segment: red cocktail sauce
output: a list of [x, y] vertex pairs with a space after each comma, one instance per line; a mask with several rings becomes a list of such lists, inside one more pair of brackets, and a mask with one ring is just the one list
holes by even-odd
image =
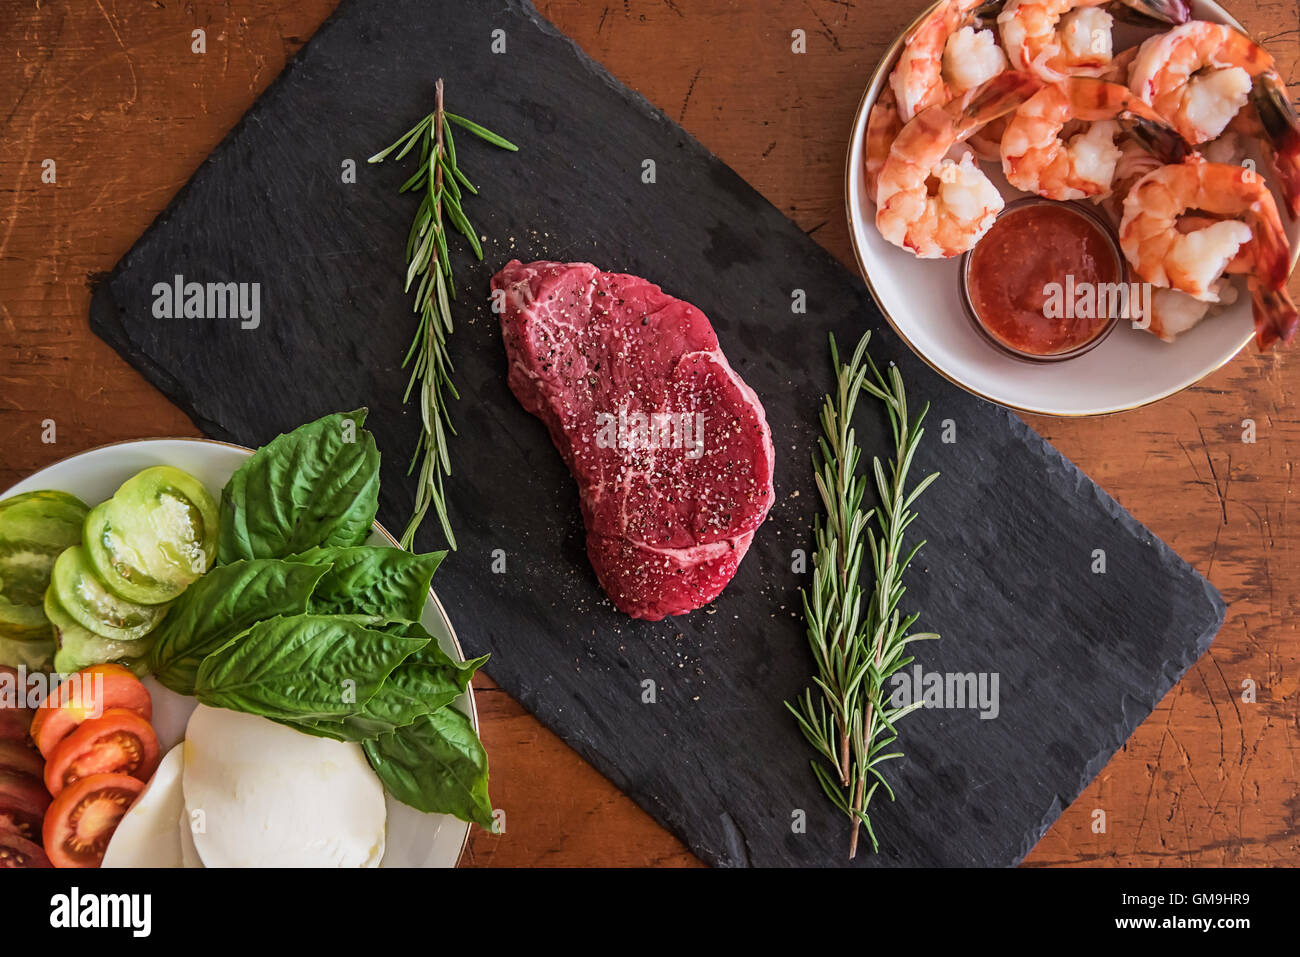
[[1072, 352], [1099, 336], [1113, 320], [1106, 312], [1103, 297], [1088, 299], [1097, 284], [1121, 282], [1121, 266], [1113, 243], [1101, 227], [1084, 214], [1065, 204], [1034, 203], [1004, 212], [971, 252], [966, 277], [968, 300], [980, 323], [992, 337], [1014, 351], [1045, 357]]

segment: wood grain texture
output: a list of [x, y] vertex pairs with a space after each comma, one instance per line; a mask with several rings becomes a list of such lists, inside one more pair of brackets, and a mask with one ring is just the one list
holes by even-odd
[[[0, 1], [0, 381], [0, 488], [65, 455], [122, 438], [195, 433], [193, 426], [88, 331], [86, 277], [111, 267], [329, 12], [331, 0], [136, 3]], [[1039, 844], [1029, 864], [1294, 864], [1300, 847], [1297, 746], [1300, 736], [1300, 650], [1290, 592], [1297, 582], [1296, 529], [1287, 525], [1299, 428], [1287, 394], [1288, 355], [1242, 356], [1197, 387], [1152, 408], [1107, 419], [1076, 421], [1031, 418], [1031, 423], [1213, 581], [1229, 603], [1229, 619], [1214, 646]], [[675, 118], [846, 263], [852, 263], [841, 198], [844, 140], [865, 79], [892, 37], [923, 5], [833, 0], [735, 2], [550, 0], [538, 8], [612, 72]], [[494, 770], [494, 801], [508, 813], [505, 838], [474, 833], [467, 864], [691, 864], [691, 855], [485, 678], [478, 701]], [[1269, 47], [1294, 85], [1300, 56], [1300, 7], [1292, 0], [1231, 8]], [[790, 31], [807, 30], [808, 54], [791, 54]], [[207, 53], [192, 53], [192, 30], [206, 30]], [[1242, 443], [1242, 419], [1255, 421], [1259, 440]], [[56, 182], [42, 183], [42, 160], [57, 163]], [[40, 441], [46, 419], [56, 422], [57, 442]], [[1106, 811], [1106, 833], [1093, 833], [1094, 809]], [[1242, 681], [1257, 685], [1257, 702], [1242, 702]]]

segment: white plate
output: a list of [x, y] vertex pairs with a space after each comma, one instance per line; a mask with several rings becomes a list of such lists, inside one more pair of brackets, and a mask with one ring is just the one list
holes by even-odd
[[[55, 489], [74, 494], [92, 506], [110, 497], [122, 483], [143, 469], [156, 465], [176, 466], [198, 478], [216, 496], [252, 451], [243, 447], [201, 439], [156, 439], [123, 442], [93, 449], [55, 463], [0, 494], [0, 498], [41, 489]], [[382, 867], [455, 867], [468, 839], [469, 825], [452, 816], [422, 813], [387, 796], [387, 842]], [[145, 681], [154, 697], [154, 724], [164, 753], [183, 738], [186, 723], [196, 701], [168, 690], [150, 677]], [[446, 613], [431, 589], [421, 621], [448, 655], [459, 661], [465, 660]], [[377, 522], [367, 544], [397, 547], [397, 543]], [[477, 730], [478, 722], [471, 689], [453, 705], [469, 715]]]
[[[1237, 303], [1168, 344], [1121, 321], [1105, 342], [1081, 357], [1054, 363], [1030, 363], [1002, 354], [978, 333], [963, 311], [959, 295], [958, 260], [921, 260], [885, 241], [874, 226], [875, 208], [867, 197], [863, 177], [864, 132], [869, 111], [884, 84], [914, 23], [900, 35], [880, 62], [861, 101], [853, 126], [846, 168], [846, 201], [850, 230], [859, 267], [880, 308], [899, 336], [938, 373], [976, 395], [1018, 410], [1060, 416], [1095, 415], [1135, 408], [1175, 394], [1225, 364], [1253, 339], [1250, 298], [1243, 288]], [[1192, 0], [1193, 17], [1241, 26], [1216, 4], [1207, 0]], [[1300, 255], [1300, 224], [1289, 219], [1278, 196], [1292, 246], [1292, 264]], [[1008, 186], [998, 169], [982, 164], [1008, 201], [1027, 195]]]

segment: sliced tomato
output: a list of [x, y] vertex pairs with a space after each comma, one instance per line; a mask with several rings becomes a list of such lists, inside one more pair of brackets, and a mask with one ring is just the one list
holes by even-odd
[[76, 673], [77, 681], [65, 680], [37, 709], [31, 725], [31, 735], [41, 753], [48, 760], [59, 743], [87, 718], [96, 717], [108, 710], [121, 708], [133, 711], [148, 721], [152, 716], [152, 702], [149, 692], [130, 670], [118, 664], [99, 664]]
[[118, 773], [127, 774], [147, 782], [157, 768], [159, 757], [158, 739], [150, 723], [134, 712], [126, 709], [109, 709], [100, 717], [86, 720], [58, 745], [44, 768], [44, 781], [49, 793], [56, 797], [66, 788], [82, 778], [95, 774]]
[[216, 554], [220, 507], [200, 481], [189, 474], [168, 466], [154, 466], [136, 474], [121, 486], [111, 499], [97, 506], [85, 520], [83, 539], [89, 564], [109, 591], [131, 602], [152, 605], [173, 600], [210, 567]]
[[43, 830], [45, 852], [55, 867], [98, 867], [117, 825], [145, 786], [143, 781], [125, 774], [95, 774], [80, 779], [64, 789], [50, 805], [44, 819]]
[[64, 551], [54, 563], [48, 593], [53, 595], [53, 603], [82, 627], [94, 633], [113, 640], [124, 641], [143, 638], [162, 620], [167, 610], [166, 605], [146, 605], [122, 599], [108, 590], [89, 562], [84, 547], [77, 545]]
[[40, 780], [29, 775], [8, 771], [0, 771], [0, 827], [7, 827], [17, 832], [20, 836], [33, 841], [40, 841], [41, 822], [51, 802], [49, 794]]
[[39, 868], [51, 868], [52, 864], [40, 846], [25, 838], [13, 829], [0, 825], [0, 869]]
[[[33, 716], [32, 709], [14, 706], [0, 702], [0, 741], [22, 741], [26, 739]], [[0, 674], [6, 677], [5, 685], [18, 691], [18, 672], [12, 667], [0, 665]]]
[[31, 712], [26, 709], [16, 709], [0, 708], [0, 741], [25, 742], [28, 737], [31, 720]]
[[44, 773], [44, 762], [40, 754], [31, 746], [25, 742], [0, 739], [0, 772], [9, 771], [29, 775], [41, 781]]

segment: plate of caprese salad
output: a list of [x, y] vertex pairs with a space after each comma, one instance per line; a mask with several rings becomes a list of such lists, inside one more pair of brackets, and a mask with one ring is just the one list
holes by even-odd
[[493, 819], [470, 679], [484, 659], [467, 661], [429, 581], [444, 555], [406, 553], [376, 521], [379, 456], [361, 411], [319, 419], [256, 450], [200, 439], [143, 440], [104, 446], [55, 463], [0, 495], [0, 866], [136, 867], [249, 866], [456, 866], [473, 822], [492, 829]]

